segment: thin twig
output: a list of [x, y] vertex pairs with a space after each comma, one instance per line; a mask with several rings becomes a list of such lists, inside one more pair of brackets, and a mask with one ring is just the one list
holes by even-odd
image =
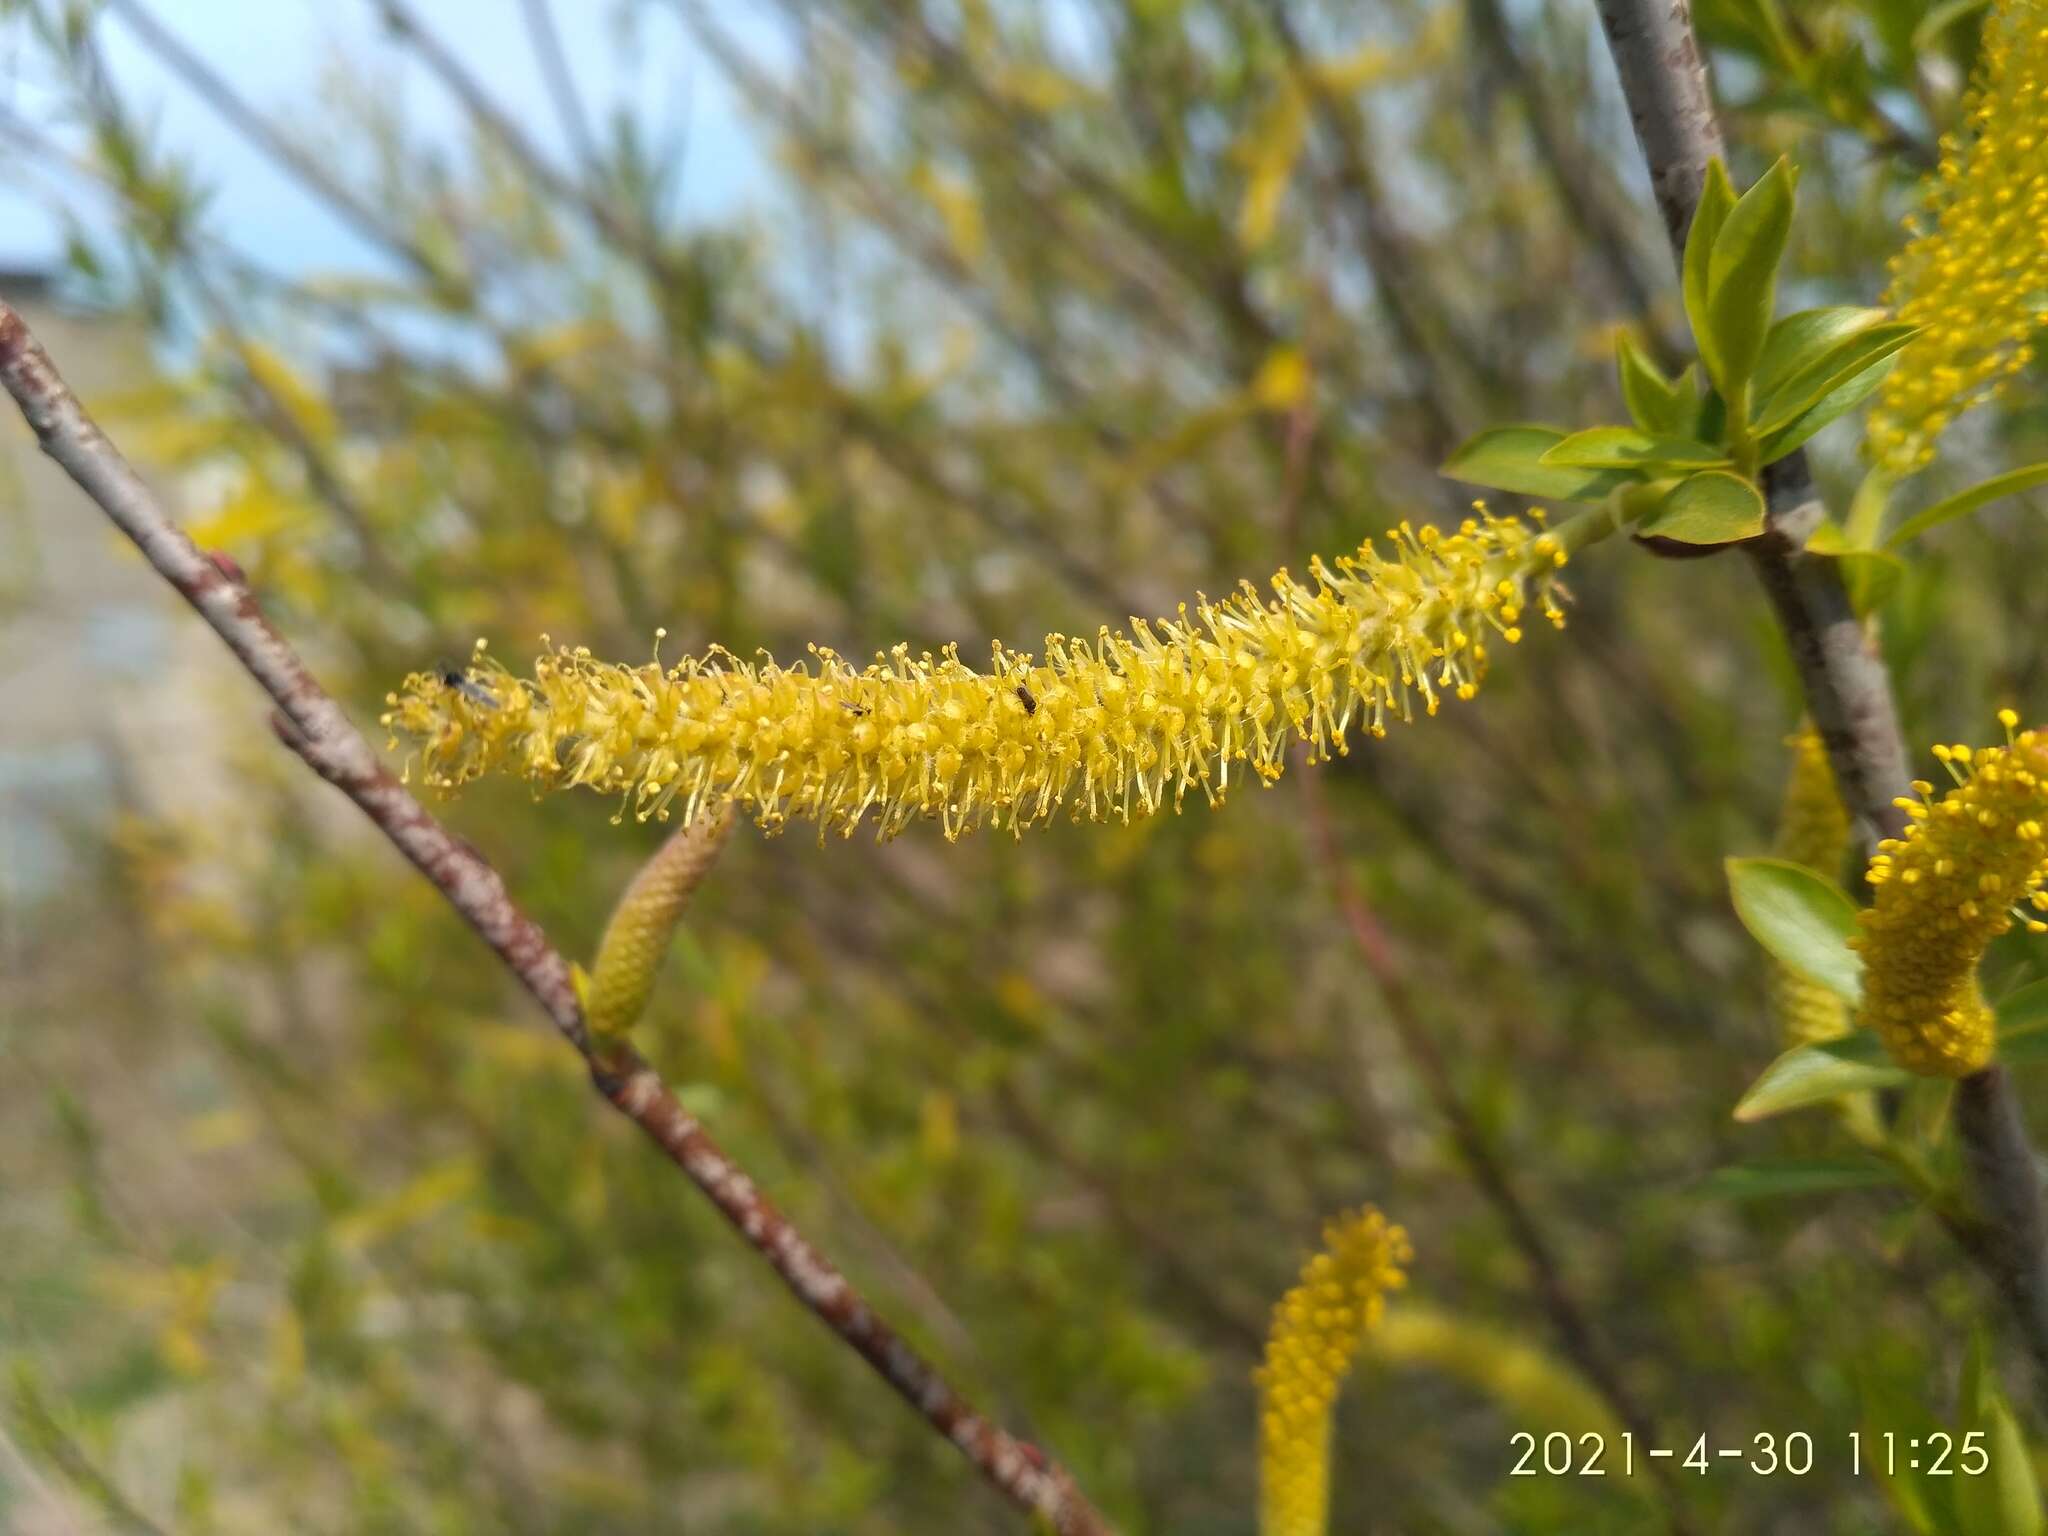
[[404, 234], [362, 197], [344, 184], [316, 155], [293, 142], [240, 95], [215, 71], [171, 33], [137, 0], [108, 0], [108, 5], [156, 56], [251, 144], [321, 198], [356, 234], [411, 266], [433, 289], [445, 286], [451, 274], [421, 245]]
[[[1766, 467], [1763, 478], [1769, 513], [1767, 533], [1745, 545], [1792, 653], [1810, 713], [1825, 743], [1841, 797], [1868, 837], [1898, 837], [1906, 822], [1898, 802], [1911, 788], [1887, 670], [1847, 596], [1837, 562], [1803, 552], [1806, 540], [1826, 515], [1802, 450]], [[1681, 258], [1708, 162], [1725, 152], [1686, 0], [1599, 0], [1600, 14], [1675, 257]], [[2048, 1223], [2044, 1223], [2040, 1175], [2009, 1076], [1995, 1066], [1963, 1081], [1955, 1099], [1956, 1126], [1977, 1200], [1989, 1227], [1984, 1244], [1966, 1246], [2001, 1292], [2037, 1366], [2036, 1389], [2048, 1398]]]
[[[1565, 1351], [1624, 1426], [1647, 1444], [1655, 1439], [1649, 1418], [1622, 1379], [1596, 1329], [1570, 1289], [1550, 1242], [1458, 1089], [1442, 1050], [1417, 1012], [1402, 963], [1390, 939], [1350, 875], [1317, 776], [1301, 774], [1303, 798], [1312, 844], [1360, 957], [1382, 998], [1386, 1019], [1451, 1135], [1461, 1161], [1522, 1255], [1534, 1281], [1538, 1301]], [[1668, 1467], [1654, 1461], [1645, 1463], [1672, 1504], [1669, 1515], [1674, 1532], [1690, 1529], [1676, 1506], [1676, 1482]]]
[[572, 154], [585, 174], [595, 174], [601, 162], [596, 140], [562, 45], [560, 34], [555, 24], [549, 0], [522, 0], [522, 8], [530, 43]]
[[40, 446], [138, 547], [154, 568], [195, 608], [277, 706], [278, 733], [309, 766], [348, 796], [432, 882], [494, 951], [584, 1059], [598, 1091], [680, 1167], [808, 1308], [857, 1352], [991, 1483], [1021, 1509], [1047, 1519], [1062, 1536], [1105, 1536], [1110, 1528], [1061, 1467], [985, 1419], [872, 1310], [864, 1298], [792, 1225], [677, 1100], [665, 1081], [630, 1045], [592, 1040], [565, 960], [515, 902], [500, 875], [477, 851], [448, 831], [400, 784], [263, 613], [239, 571], [204, 555], [166, 515], [150, 491], [84, 410], [19, 316], [0, 301], [0, 377], [39, 439]]
[[1584, 142], [1568, 142], [1559, 121], [1560, 115], [1546, 83], [1523, 57], [1499, 0], [1466, 0], [1473, 37], [1494, 72], [1520, 102], [1536, 155], [1552, 182], [1562, 214], [1576, 225], [1606, 270], [1612, 287], [1641, 327], [1659, 362], [1676, 367], [1681, 349], [1655, 315], [1656, 290], [1638, 242], [1609, 195], [1609, 180], [1596, 169], [1601, 159]]

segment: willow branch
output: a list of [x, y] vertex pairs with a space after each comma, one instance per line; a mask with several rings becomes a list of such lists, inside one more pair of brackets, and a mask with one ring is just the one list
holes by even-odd
[[446, 283], [448, 274], [422, 246], [402, 233], [367, 200], [348, 187], [316, 154], [297, 145], [269, 119], [247, 102], [225, 79], [167, 29], [137, 0], [107, 0], [108, 8], [117, 14], [148, 50], [252, 145], [319, 198], [361, 238], [407, 264], [433, 288]]
[[[1649, 1418], [1623, 1380], [1597, 1330], [1571, 1290], [1550, 1241], [1458, 1089], [1445, 1056], [1417, 1012], [1402, 963], [1390, 939], [1346, 868], [1321, 787], [1312, 773], [1302, 775], [1302, 789], [1312, 845], [1361, 960], [1380, 994], [1388, 1024], [1447, 1129], [1461, 1162], [1496, 1214], [1530, 1271], [1539, 1304], [1564, 1350], [1625, 1428], [1647, 1443], [1656, 1439]], [[1675, 1499], [1674, 1480], [1666, 1466], [1650, 1461], [1647, 1466], [1668, 1500]], [[1674, 1501], [1670, 1514], [1673, 1531], [1689, 1530]]]
[[[1825, 515], [1802, 450], [1766, 467], [1763, 478], [1769, 513], [1766, 533], [1745, 546], [1791, 650], [1811, 716], [1827, 748], [1839, 793], [1868, 836], [1898, 837], [1906, 822], [1896, 801], [1910, 792], [1906, 759], [1887, 672], [1868, 632], [1854, 612], [1835, 561], [1804, 553], [1804, 544]], [[1680, 261], [1709, 160], [1723, 153], [1723, 144], [1686, 0], [1598, 0], [1601, 18], [1675, 256]], [[1962, 1081], [1955, 1098], [1955, 1120], [1975, 1196], [1987, 1223], [1986, 1242], [1969, 1248], [2001, 1292], [2037, 1366], [2037, 1389], [2048, 1394], [2048, 1224], [2044, 1224], [2040, 1176], [2011, 1081], [1996, 1065]]]
[[644, 1132], [697, 1186], [798, 1297], [1017, 1507], [1045, 1519], [1063, 1536], [1107, 1536], [1109, 1527], [1062, 1468], [986, 1419], [876, 1313], [860, 1293], [792, 1224], [681, 1104], [656, 1070], [627, 1043], [593, 1041], [575, 992], [568, 963], [514, 900], [502, 877], [477, 851], [443, 827], [394, 776], [263, 613], [252, 590], [231, 563], [207, 557], [167, 516], [148, 488], [85, 411], [18, 314], [0, 301], [0, 377], [47, 454], [71, 477], [210, 626], [276, 706], [279, 734], [309, 767], [348, 796], [439, 890], [494, 952], [584, 1060], [600, 1095]]
[[549, 0], [522, 0], [522, 9], [532, 49], [539, 64], [558, 119], [575, 158], [586, 173], [595, 173], [601, 158], [593, 132], [552, 15]]

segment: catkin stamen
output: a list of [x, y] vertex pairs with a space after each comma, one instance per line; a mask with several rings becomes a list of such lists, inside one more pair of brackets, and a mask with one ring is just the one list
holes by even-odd
[[[1978, 966], [1989, 943], [2010, 929], [2021, 904], [2042, 908], [2042, 880], [2048, 876], [2048, 736], [2037, 730], [2016, 731], [2017, 714], [2002, 711], [2009, 745], [1989, 748], [1937, 747], [1934, 755], [1957, 777], [1957, 786], [1939, 799], [1900, 799], [1911, 818], [1902, 837], [1881, 842], [1867, 872], [1875, 900], [1859, 915], [1860, 931], [1853, 941], [1865, 962], [1863, 1015], [1901, 1066], [1924, 1075], [1961, 1077], [1986, 1065], [1994, 1051], [1995, 1021], [1976, 981]], [[2016, 919], [2035, 932], [2048, 932], [2048, 925], [2022, 914]], [[1924, 798], [1932, 786], [1914, 785]]]
[[797, 819], [848, 834], [865, 819], [886, 839], [919, 817], [937, 819], [949, 839], [984, 824], [1020, 830], [1065, 808], [1076, 820], [1121, 821], [1180, 807], [1191, 788], [1216, 804], [1240, 770], [1271, 783], [1297, 740], [1316, 761], [1344, 751], [1354, 722], [1373, 734], [1479, 689], [1490, 659], [1485, 633], [1518, 642], [1517, 617], [1533, 595], [1553, 625], [1564, 621], [1556, 575], [1573, 548], [1605, 531], [1607, 519], [1589, 515], [1548, 530], [1479, 509], [1454, 530], [1391, 529], [1388, 555], [1368, 542], [1351, 558], [1311, 562], [1308, 584], [1279, 572], [1266, 599], [1247, 583], [1228, 598], [1085, 640], [1049, 635], [1042, 658], [994, 645], [986, 671], [965, 664], [954, 647], [915, 656], [902, 644], [859, 669], [822, 646], [794, 666], [741, 659], [720, 648], [669, 665], [598, 662], [585, 648], [550, 647], [527, 680], [510, 676], [479, 650], [458, 688], [440, 674], [414, 674], [390, 700], [385, 725], [413, 742], [427, 783], [451, 789], [491, 771], [513, 772], [543, 790], [582, 786], [613, 795], [642, 820], [737, 803], [771, 831]]
[[1298, 1282], [1274, 1308], [1263, 1361], [1255, 1376], [1260, 1399], [1261, 1536], [1324, 1536], [1328, 1515], [1330, 1425], [1337, 1394], [1362, 1339], [1381, 1319], [1386, 1294], [1405, 1285], [1404, 1267], [1414, 1256], [1405, 1232], [1369, 1206], [1324, 1226], [1324, 1249], [1307, 1263]]

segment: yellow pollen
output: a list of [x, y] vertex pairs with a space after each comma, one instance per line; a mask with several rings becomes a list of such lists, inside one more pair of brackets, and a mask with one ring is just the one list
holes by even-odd
[[1876, 899], [1859, 915], [1860, 931], [1853, 941], [1865, 962], [1863, 1015], [1901, 1066], [1926, 1075], [1961, 1077], [1987, 1064], [1994, 1049], [1994, 1023], [1976, 977], [1986, 946], [2011, 927], [2016, 903], [2048, 911], [2041, 885], [2048, 872], [2048, 852], [2037, 833], [2048, 810], [2048, 740], [2026, 730], [2004, 747], [1951, 748], [1946, 755], [1976, 769], [1937, 803], [1934, 814], [1910, 822], [1902, 839], [1888, 842], [1869, 869]]
[[1274, 1308], [1263, 1363], [1255, 1375], [1260, 1398], [1261, 1536], [1324, 1536], [1328, 1516], [1330, 1423], [1338, 1390], [1361, 1340], [1380, 1321], [1386, 1292], [1403, 1287], [1412, 1251], [1405, 1232], [1370, 1206], [1325, 1225], [1323, 1250], [1305, 1264], [1298, 1282]]
[[1230, 597], [1084, 641], [1049, 635], [1042, 660], [995, 644], [987, 670], [969, 667], [952, 647], [915, 656], [901, 644], [861, 669], [821, 646], [794, 666], [743, 660], [720, 647], [669, 665], [602, 663], [582, 647], [552, 646], [523, 680], [488, 662], [481, 646], [458, 687], [436, 673], [409, 676], [383, 722], [413, 744], [428, 784], [450, 790], [493, 770], [516, 774], [544, 791], [581, 785], [618, 798], [640, 818], [695, 817], [734, 803], [771, 831], [798, 819], [847, 834], [867, 818], [886, 839], [921, 817], [937, 820], [949, 839], [983, 824], [1020, 831], [1066, 809], [1075, 820], [1122, 821], [1180, 805], [1191, 788], [1216, 804], [1236, 774], [1276, 779], [1294, 742], [1307, 743], [1312, 761], [1343, 751], [1353, 728], [1381, 736], [1389, 723], [1435, 713], [1443, 695], [1469, 700], [1485, 678], [1487, 648], [1471, 638], [1489, 624], [1514, 644], [1521, 630], [1497, 620], [1504, 588], [1520, 603], [1533, 592], [1554, 624], [1563, 621], [1554, 571], [1567, 542], [1600, 536], [1600, 517], [1574, 519], [1547, 532], [1482, 510], [1452, 532], [1401, 525], [1387, 554], [1368, 541], [1351, 557], [1311, 561], [1308, 583], [1278, 572], [1267, 598], [1246, 582]]
[[1983, 30], [1978, 69], [1963, 107], [1964, 127], [1942, 139], [1940, 164], [1923, 185], [1924, 213], [1906, 223], [1910, 242], [1893, 260], [1888, 298], [1901, 320], [1924, 327], [1885, 380], [1869, 418], [1868, 449], [1874, 460], [1897, 476], [1919, 469], [1932, 459], [1939, 435], [1958, 415], [1999, 395], [2033, 358], [2032, 336], [2042, 322], [2041, 294], [2048, 286], [2048, 157], [2042, 153], [2038, 131], [2048, 93], [2048, 29], [2039, 0], [1997, 0]]

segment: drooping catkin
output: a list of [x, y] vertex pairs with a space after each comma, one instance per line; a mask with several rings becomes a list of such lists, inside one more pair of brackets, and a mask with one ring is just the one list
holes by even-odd
[[2030, 363], [2048, 295], [2048, 5], [2041, 0], [1997, 0], [1984, 24], [1979, 67], [1964, 105], [1962, 126], [1942, 139], [1939, 165], [1926, 181], [1923, 211], [1906, 221], [1910, 241], [1893, 261], [1888, 298], [1900, 320], [1924, 326], [1886, 377], [1868, 418], [1868, 449], [1875, 462], [1894, 475], [1908, 474], [1932, 460], [1939, 435], [1960, 413], [1994, 398]]
[[1260, 1397], [1261, 1536], [1323, 1536], [1328, 1522], [1330, 1427], [1336, 1396], [1362, 1340], [1381, 1318], [1386, 1293], [1405, 1285], [1404, 1265], [1413, 1258], [1406, 1232], [1369, 1206], [1325, 1225], [1323, 1251], [1312, 1257], [1274, 1311], [1263, 1361], [1255, 1377]]
[[[1836, 878], [1849, 847], [1851, 823], [1838, 795], [1825, 748], [1817, 731], [1807, 722], [1790, 741], [1793, 754], [1772, 852], [1778, 856]], [[1832, 989], [1810, 980], [1774, 959], [1768, 963], [1767, 997], [1772, 1019], [1786, 1048], [1838, 1038], [1851, 1032], [1847, 1006]]]
[[919, 817], [938, 819], [949, 838], [984, 824], [1021, 830], [1065, 810], [1075, 819], [1121, 821], [1180, 804], [1190, 788], [1220, 802], [1234, 777], [1276, 778], [1294, 741], [1320, 756], [1344, 751], [1353, 726], [1372, 733], [1478, 691], [1493, 641], [1518, 642], [1527, 606], [1562, 624], [1556, 573], [1574, 549], [1612, 527], [1606, 514], [1585, 514], [1550, 529], [1480, 510], [1451, 532], [1405, 523], [1391, 532], [1387, 554], [1368, 541], [1353, 558], [1311, 562], [1309, 584], [1277, 573], [1269, 600], [1246, 582], [1235, 595], [1087, 641], [1048, 636], [1042, 660], [995, 645], [987, 671], [969, 668], [952, 648], [914, 658], [903, 645], [861, 669], [819, 646], [799, 665], [744, 661], [721, 649], [668, 665], [603, 663], [581, 649], [555, 648], [538, 660], [532, 679], [516, 678], [479, 656], [459, 678], [417, 673], [389, 701], [386, 726], [412, 742], [428, 783], [450, 789], [493, 770], [515, 773], [542, 790], [582, 785], [616, 795], [640, 816], [698, 816], [735, 803], [771, 830], [798, 819], [848, 834], [867, 818], [888, 838]]

